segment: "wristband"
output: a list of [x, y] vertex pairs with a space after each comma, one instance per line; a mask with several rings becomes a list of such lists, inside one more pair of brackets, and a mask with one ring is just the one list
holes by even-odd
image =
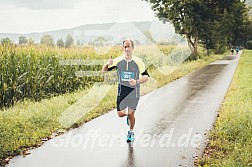
[[136, 79], [136, 85], [140, 84], [138, 79], [137, 81]]

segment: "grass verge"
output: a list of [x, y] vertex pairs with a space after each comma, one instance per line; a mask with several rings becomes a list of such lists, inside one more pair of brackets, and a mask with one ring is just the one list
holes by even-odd
[[[100, 101], [98, 106], [92, 108], [84, 116], [69, 127], [65, 127], [60, 124], [59, 119], [65, 111], [75, 104], [80, 104], [79, 108], [83, 109], [88, 107], [92, 104], [98, 103], [95, 95], [91, 98], [92, 100], [85, 103], [81, 103], [79, 102], [82, 97], [89, 94], [89, 90], [80, 90], [74, 93], [62, 95], [48, 99], [45, 99], [39, 102], [34, 102], [30, 100], [26, 100], [17, 104], [11, 108], [0, 110], [0, 163], [7, 163], [12, 156], [24, 153], [28, 149], [40, 146], [44, 142], [52, 138], [61, 133], [63, 133], [71, 128], [77, 127], [86, 122], [107, 112], [115, 107], [116, 91], [116, 87], [115, 85], [108, 88], [108, 94]], [[142, 85], [142, 95], [175, 80], [185, 75], [210, 63], [223, 56], [224, 55], [216, 55], [214, 56], [204, 57], [198, 60], [181, 64], [176, 69], [171, 71], [168, 76], [155, 69], [150, 70], [150, 74], [152, 77], [148, 83]]]
[[199, 161], [200, 166], [209, 167], [207, 166], [216, 167], [220, 166], [225, 167], [247, 167], [252, 166], [252, 112], [252, 89], [251, 85], [252, 81], [252, 51], [245, 50], [241, 57], [231, 85], [223, 103], [222, 104], [219, 112], [219, 116], [215, 124], [214, 129], [210, 132], [209, 137], [209, 143], [205, 151], [204, 155]]

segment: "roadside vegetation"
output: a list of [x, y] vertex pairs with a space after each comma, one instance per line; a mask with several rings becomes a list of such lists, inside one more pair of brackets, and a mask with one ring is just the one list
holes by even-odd
[[199, 166], [210, 167], [251, 167], [252, 165], [252, 120], [252, 113], [251, 115], [252, 107], [252, 89], [251, 85], [252, 79], [252, 51], [247, 50], [243, 52], [243, 53], [239, 61], [239, 64], [234, 76], [231, 86], [219, 111], [219, 116], [215, 124], [214, 129], [210, 132], [209, 137], [209, 143], [205, 151], [204, 155], [199, 161]]

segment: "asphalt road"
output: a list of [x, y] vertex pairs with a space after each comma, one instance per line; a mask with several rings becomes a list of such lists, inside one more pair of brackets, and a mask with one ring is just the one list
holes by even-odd
[[39, 148], [30, 150], [31, 154], [27, 156], [17, 156], [12, 159], [7, 167], [99, 167], [158, 167], [194, 166], [194, 160], [196, 156], [200, 156], [204, 149], [206, 141], [206, 132], [211, 129], [217, 115], [217, 111], [228, 89], [238, 62], [240, 55], [231, 55], [208, 65], [173, 82], [142, 97], [136, 113], [135, 139], [134, 143], [128, 144], [126, 142], [127, 127], [125, 118], [119, 118], [115, 110], [112, 111], [85, 124], [79, 128], [57, 137], [47, 142]]

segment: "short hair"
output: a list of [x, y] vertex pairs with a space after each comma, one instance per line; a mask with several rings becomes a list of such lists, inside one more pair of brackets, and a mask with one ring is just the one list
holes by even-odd
[[132, 48], [134, 48], [134, 42], [131, 40], [124, 40], [123, 42], [123, 46], [125, 42], [128, 41], [131, 43]]

